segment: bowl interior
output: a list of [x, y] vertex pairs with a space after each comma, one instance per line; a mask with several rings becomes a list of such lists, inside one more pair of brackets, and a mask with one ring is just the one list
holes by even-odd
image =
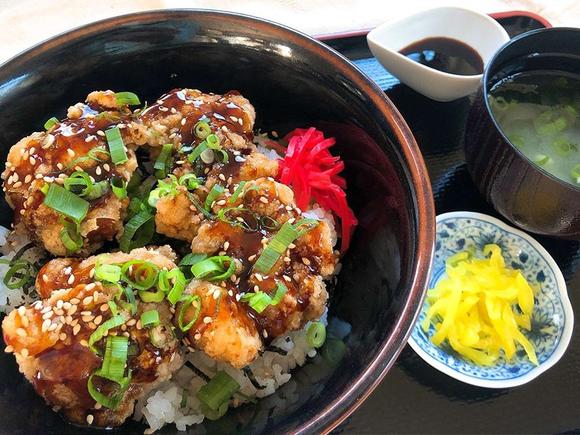
[[534, 346], [540, 366], [535, 366], [529, 361], [523, 349], [519, 348], [513, 360], [509, 362], [502, 358], [493, 366], [485, 367], [479, 366], [464, 358], [446, 343], [440, 347], [436, 346], [428, 339], [436, 332], [433, 326], [425, 333], [419, 323], [425, 318], [428, 306], [425, 302], [411, 337], [411, 344], [425, 360], [447, 374], [468, 383], [493, 388], [503, 388], [522, 384], [534, 378], [558, 360], [568, 345], [573, 325], [573, 313], [568, 299], [565, 281], [556, 263], [542, 247], [530, 237], [518, 230], [509, 227], [494, 218], [476, 213], [455, 212], [437, 216], [437, 239], [429, 288], [433, 288], [440, 279], [445, 276], [445, 260], [458, 252], [475, 247], [479, 253], [486, 244], [494, 243], [500, 247], [507, 267], [521, 270], [524, 276], [536, 289], [534, 310], [532, 315], [531, 330], [523, 332]]
[[[94, 89], [130, 90], [138, 93], [142, 100], [153, 101], [162, 93], [176, 87], [193, 87], [218, 93], [236, 89], [250, 99], [257, 111], [257, 128], [282, 134], [293, 128], [314, 125], [338, 139], [336, 149], [345, 161], [349, 200], [360, 222], [331, 297], [329, 317], [337, 317], [353, 326], [350, 334], [341, 342], [329, 342], [308, 366], [296, 371], [291, 382], [267, 399], [239, 408], [217, 422], [204, 422], [205, 429], [191, 428], [192, 433], [203, 430], [209, 433], [246, 432], [250, 433], [319, 430], [329, 425], [363, 396], [401, 349], [421, 301], [422, 287], [430, 259], [430, 244], [422, 254], [419, 237], [432, 237], [430, 201], [426, 217], [418, 215], [429, 188], [419, 195], [412, 179], [417, 168], [404, 162], [409, 148], [399, 142], [400, 130], [380, 112], [376, 98], [381, 99], [359, 73], [321, 45], [286, 29], [249, 18], [211, 12], [169, 11], [123, 17], [98, 23], [49, 42], [26, 53], [0, 68], [0, 157], [4, 159], [10, 146], [30, 132], [40, 130], [46, 118], [65, 116], [67, 106], [81, 100]], [[1, 353], [0, 366], [0, 433], [71, 433], [79, 430], [67, 425], [42, 402], [18, 372], [13, 356]], [[2, 202], [0, 224], [7, 226], [11, 224], [11, 210]], [[123, 433], [142, 433], [143, 427], [131, 422], [123, 428]], [[421, 225], [428, 225], [428, 232], [417, 235]]]

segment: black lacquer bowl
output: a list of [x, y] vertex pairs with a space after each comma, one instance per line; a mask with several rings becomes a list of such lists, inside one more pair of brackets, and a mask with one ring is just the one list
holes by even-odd
[[[248, 17], [208, 11], [181, 10], [149, 12], [105, 20], [61, 35], [29, 50], [0, 67], [0, 141], [3, 160], [10, 146], [23, 136], [40, 129], [48, 117], [64, 117], [68, 105], [81, 100], [94, 89], [130, 90], [139, 94], [142, 100], [152, 101], [162, 93], [176, 87], [192, 87], [220, 93], [234, 88], [250, 99], [257, 111], [257, 127], [284, 133], [293, 127], [314, 125], [337, 138], [336, 150], [345, 161], [349, 200], [360, 222], [330, 300], [330, 315], [353, 325], [343, 344], [330, 340], [307, 366], [296, 370], [291, 381], [270, 398], [232, 410], [218, 422], [204, 422], [203, 427], [191, 427], [190, 433], [254, 433], [323, 432], [335, 426], [359, 405], [388, 371], [405, 343], [421, 304], [428, 274], [434, 239], [434, 210], [428, 176], [413, 136], [390, 100], [342, 56], [308, 37], [281, 26]], [[50, 410], [20, 375], [12, 355], [0, 353], [0, 434], [66, 434], [89, 430], [71, 426]], [[120, 433], [142, 433], [144, 427], [131, 421], [120, 428]], [[11, 211], [3, 201], [1, 225], [11, 224]], [[164, 432], [175, 432], [172, 426]]]
[[549, 28], [530, 31], [515, 38], [502, 47], [486, 67], [482, 85], [469, 114], [465, 136], [465, 155], [468, 167], [474, 181], [482, 193], [504, 217], [525, 230], [544, 235], [580, 240], [580, 188], [557, 178], [535, 164], [511, 143], [501, 130], [493, 115], [488, 98], [490, 90], [500, 81], [512, 75], [523, 72], [548, 70], [560, 72], [564, 75], [572, 74], [576, 76], [580, 75], [580, 28]]

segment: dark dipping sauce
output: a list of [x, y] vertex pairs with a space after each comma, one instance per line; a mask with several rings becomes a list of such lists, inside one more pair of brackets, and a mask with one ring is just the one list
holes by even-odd
[[483, 61], [479, 53], [470, 46], [458, 40], [445, 37], [430, 37], [415, 42], [400, 50], [400, 53], [419, 63], [434, 69], [451, 74], [462, 75], [477, 75], [483, 73]]

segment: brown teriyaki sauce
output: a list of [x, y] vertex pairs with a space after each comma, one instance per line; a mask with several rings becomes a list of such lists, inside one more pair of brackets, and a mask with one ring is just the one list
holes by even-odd
[[430, 37], [415, 42], [399, 50], [400, 53], [419, 63], [434, 69], [451, 74], [462, 75], [475, 75], [483, 73], [483, 60], [477, 51], [470, 46], [456, 39], [444, 37]]

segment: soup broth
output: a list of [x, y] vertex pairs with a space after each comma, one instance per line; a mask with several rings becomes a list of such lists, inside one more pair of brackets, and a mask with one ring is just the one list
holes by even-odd
[[533, 162], [551, 174], [560, 179], [580, 187], [580, 76], [553, 71], [537, 71], [517, 74], [500, 81], [491, 89], [489, 98], [492, 111], [500, 127], [511, 143]]

